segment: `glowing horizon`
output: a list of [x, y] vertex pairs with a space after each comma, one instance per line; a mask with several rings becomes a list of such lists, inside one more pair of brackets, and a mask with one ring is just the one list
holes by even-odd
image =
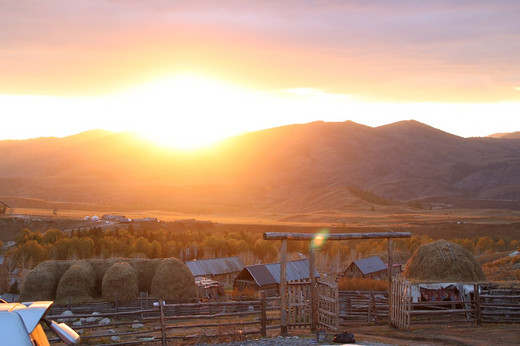
[[425, 3], [403, 2], [396, 3], [323, 0], [318, 3], [249, 1], [245, 2], [216, 2], [204, 0], [193, 2], [79, 0], [74, 2], [50, 0], [44, 2], [2, 2], [0, 14], [0, 99], [2, 120], [0, 139], [69, 135], [97, 128], [113, 131], [136, 131], [172, 147], [193, 148], [203, 146], [232, 135], [278, 126], [316, 121], [352, 121], [370, 126], [378, 126], [402, 120], [413, 119], [450, 133], [465, 137], [520, 131], [520, 65], [517, 60], [520, 53], [518, 19], [512, 14], [520, 12], [520, 2], [506, 0], [490, 1], [478, 0], [456, 4], [448, 0]]
[[[465, 137], [475, 137], [520, 130], [520, 103], [511, 102], [466, 104], [462, 103], [423, 103], [374, 102], [343, 94], [333, 94], [322, 90], [309, 88], [296, 88], [268, 91], [258, 91], [205, 76], [193, 74], [177, 74], [153, 80], [110, 95], [85, 97], [69, 97], [18, 95], [0, 95], [0, 100], [5, 110], [20, 122], [31, 126], [10, 126], [8, 121], [0, 130], [0, 139], [24, 139], [49, 136], [62, 137], [94, 129], [102, 129], [116, 132], [129, 131], [135, 132], [162, 145], [177, 149], [194, 149], [206, 147], [232, 136], [279, 126], [316, 121], [343, 122], [348, 120], [368, 126], [375, 127], [403, 120], [416, 120], [449, 133]], [[493, 126], [479, 120], [494, 118]]]

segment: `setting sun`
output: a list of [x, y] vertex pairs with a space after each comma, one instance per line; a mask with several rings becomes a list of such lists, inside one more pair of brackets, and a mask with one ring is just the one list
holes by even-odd
[[171, 77], [158, 79], [120, 94], [117, 98], [123, 98], [123, 102], [129, 105], [129, 112], [141, 114], [143, 118], [137, 131], [143, 135], [160, 144], [177, 149], [195, 149], [208, 146], [241, 130], [237, 126], [237, 122], [251, 101], [251, 95], [237, 87], [210, 79], [195, 75], [179, 75]]

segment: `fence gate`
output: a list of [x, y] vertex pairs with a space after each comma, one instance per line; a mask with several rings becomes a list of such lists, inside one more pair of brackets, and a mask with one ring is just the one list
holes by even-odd
[[311, 288], [310, 281], [294, 282], [287, 282], [288, 308], [287, 319], [289, 328], [305, 328], [311, 325]]
[[394, 275], [393, 277], [390, 297], [389, 306], [389, 314], [390, 324], [402, 330], [408, 330], [410, 327], [410, 314], [412, 298], [411, 293], [411, 284], [405, 280], [404, 276], [402, 275]]
[[340, 310], [338, 284], [334, 279], [335, 278], [330, 277], [326, 278], [319, 278], [317, 281], [317, 298], [318, 302], [317, 307], [317, 320], [318, 328], [338, 332], [339, 328], [339, 318]]

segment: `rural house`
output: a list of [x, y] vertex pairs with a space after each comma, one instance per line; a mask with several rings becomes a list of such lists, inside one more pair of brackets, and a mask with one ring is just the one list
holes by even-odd
[[387, 278], [387, 266], [379, 257], [375, 256], [360, 259], [352, 262], [347, 268], [344, 273], [344, 277], [351, 278], [368, 278], [377, 280], [381, 280]]
[[185, 264], [187, 265], [195, 279], [200, 278], [209, 278], [230, 284], [231, 284], [236, 276], [241, 272], [244, 267], [243, 262], [237, 257], [230, 257], [226, 258], [206, 259], [200, 260], [186, 261]]
[[125, 223], [130, 221], [131, 220], [122, 215], [114, 215], [106, 214], [102, 216], [102, 220], [116, 222], [121, 222]]
[[[268, 295], [274, 295], [278, 294], [280, 281], [280, 263], [272, 263], [270, 264], [262, 264], [246, 266], [235, 279], [233, 286], [235, 291], [242, 292], [247, 289], [252, 289], [256, 291], [264, 290], [268, 292]], [[309, 263], [308, 259], [292, 261], [287, 262], [286, 275], [287, 282], [294, 281], [300, 281], [309, 280]], [[316, 277], [320, 276], [316, 270]]]

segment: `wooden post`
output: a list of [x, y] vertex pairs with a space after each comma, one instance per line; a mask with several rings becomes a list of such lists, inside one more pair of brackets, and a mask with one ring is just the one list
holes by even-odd
[[164, 310], [164, 302], [163, 300], [159, 300], [160, 312], [161, 334], [162, 336], [162, 346], [167, 346], [166, 333], [165, 327]]
[[368, 305], [367, 324], [369, 327], [371, 322], [372, 316], [372, 308], [371, 310], [373, 296], [372, 293], [371, 289], [369, 293]]
[[287, 259], [287, 240], [282, 238], [281, 249], [280, 274], [280, 286], [281, 308], [281, 336], [288, 336], [287, 319], [287, 283], [286, 279]]
[[474, 284], [474, 298], [475, 318], [475, 322], [477, 326], [480, 326], [481, 324], [481, 316], [480, 299], [479, 286], [478, 284]]
[[[392, 238], [388, 238], [388, 261], [387, 266], [388, 286], [388, 307], [389, 311], [388, 312], [389, 316], [391, 316], [391, 309], [393, 308], [392, 297], [391, 290], [392, 292], [392, 285], [393, 267], [393, 263], [392, 248], [393, 242]], [[389, 320], [389, 325], [390, 323], [390, 318]]]
[[266, 297], [266, 293], [265, 291], [261, 291], [261, 337], [265, 338], [267, 336], [266, 332], [267, 322], [267, 312], [266, 314], [267, 308]]
[[309, 243], [309, 267], [310, 289], [311, 297], [310, 301], [311, 307], [310, 311], [311, 325], [311, 332], [315, 332], [317, 329], [317, 303], [316, 288], [315, 265], [315, 253], [313, 244], [315, 243], [312, 239]]

